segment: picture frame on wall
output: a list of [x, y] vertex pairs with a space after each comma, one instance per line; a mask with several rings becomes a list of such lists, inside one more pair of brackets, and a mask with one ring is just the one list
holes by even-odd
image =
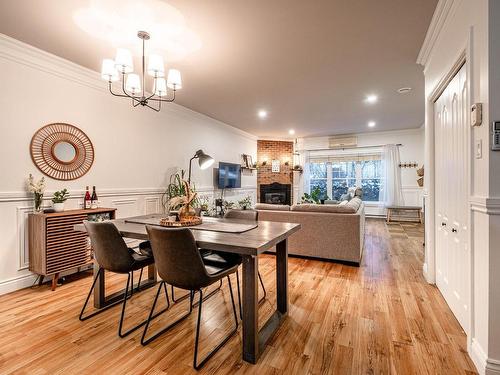
[[253, 164], [251, 155], [246, 154], [242, 154], [242, 166], [246, 168], [251, 168]]

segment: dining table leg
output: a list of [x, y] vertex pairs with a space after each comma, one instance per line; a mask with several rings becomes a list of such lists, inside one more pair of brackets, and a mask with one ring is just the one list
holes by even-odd
[[277, 310], [282, 314], [286, 314], [288, 310], [288, 253], [287, 238], [276, 245], [276, 268], [277, 302]]
[[259, 355], [258, 307], [258, 256], [245, 255], [243, 258], [243, 312], [242, 326], [243, 346], [243, 359], [248, 362], [253, 363], [257, 362]]
[[243, 319], [242, 323], [243, 327], [243, 359], [248, 362], [254, 364], [257, 362], [267, 343], [271, 338], [284, 320], [288, 311], [288, 255], [287, 238], [276, 244], [276, 283], [277, 309], [264, 324], [260, 330], [258, 328], [258, 256], [243, 256]]

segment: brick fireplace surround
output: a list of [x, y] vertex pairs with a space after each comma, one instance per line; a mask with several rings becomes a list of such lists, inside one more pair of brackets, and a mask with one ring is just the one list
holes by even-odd
[[[257, 157], [259, 168], [257, 172], [257, 201], [260, 202], [260, 184], [269, 184], [276, 182], [283, 184], [289, 184], [293, 187], [293, 142], [284, 141], [258, 140], [257, 143]], [[272, 160], [276, 159], [280, 161], [280, 173], [272, 172]], [[287, 161], [289, 165], [284, 165]], [[266, 165], [261, 164], [265, 161]]]

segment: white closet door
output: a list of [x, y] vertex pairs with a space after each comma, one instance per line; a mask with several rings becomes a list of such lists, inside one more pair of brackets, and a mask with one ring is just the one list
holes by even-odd
[[445, 299], [465, 331], [468, 332], [469, 300], [469, 286], [470, 275], [467, 210], [467, 142], [468, 120], [466, 72], [465, 64], [452, 80], [435, 104], [435, 199], [436, 205], [436, 283]]

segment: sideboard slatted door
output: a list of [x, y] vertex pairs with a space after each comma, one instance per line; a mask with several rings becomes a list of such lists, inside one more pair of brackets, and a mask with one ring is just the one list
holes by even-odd
[[74, 231], [73, 226], [81, 223], [85, 220], [91, 220], [100, 215], [111, 219], [115, 219], [115, 209], [109, 208], [102, 208], [95, 210], [72, 210], [59, 213], [38, 213], [29, 215], [29, 247], [30, 271], [38, 274], [42, 276], [53, 276], [52, 285], [53, 291], [57, 284], [57, 280], [61, 272], [68, 271], [90, 264], [93, 260], [89, 242], [86, 233]]

